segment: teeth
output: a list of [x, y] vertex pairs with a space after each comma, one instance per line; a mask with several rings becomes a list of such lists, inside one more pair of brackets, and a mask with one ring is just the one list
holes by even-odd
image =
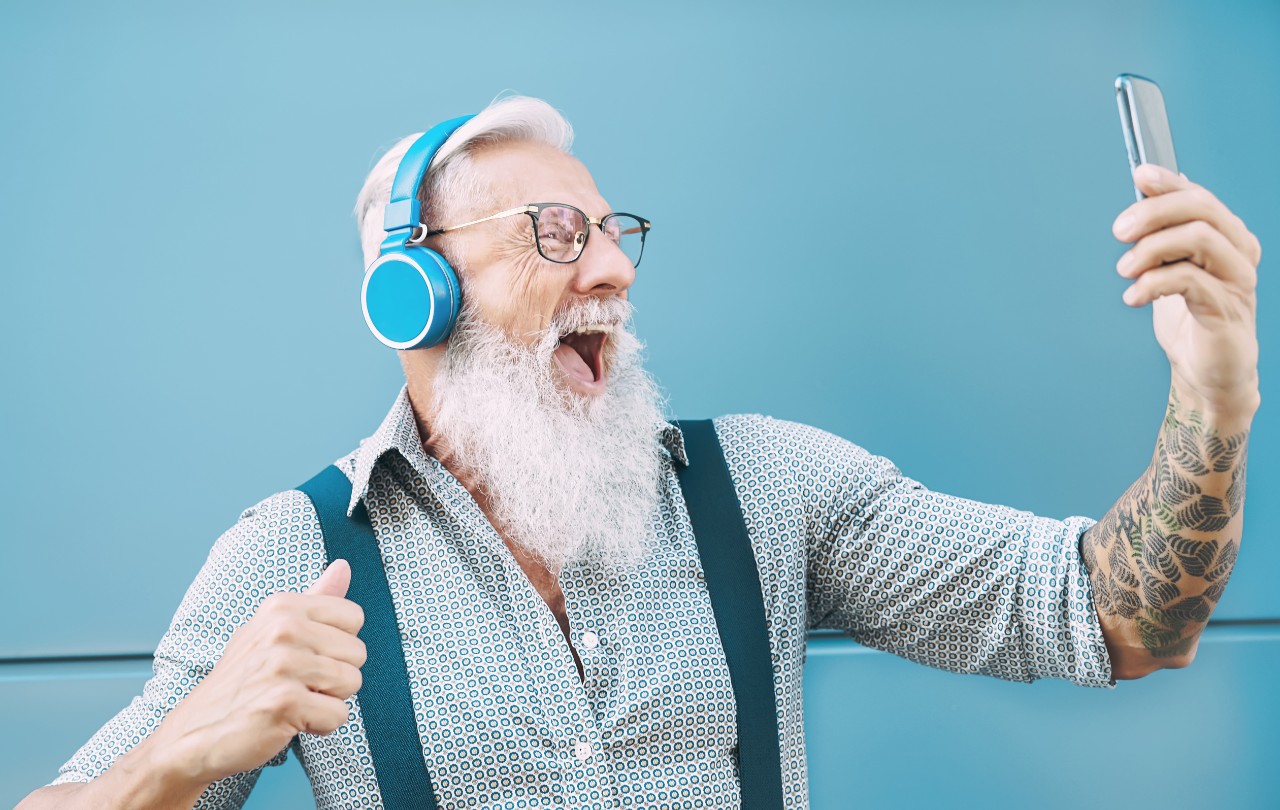
[[573, 330], [572, 333], [580, 334], [595, 333], [611, 333], [615, 327], [611, 324], [598, 324], [589, 324], [581, 326]]

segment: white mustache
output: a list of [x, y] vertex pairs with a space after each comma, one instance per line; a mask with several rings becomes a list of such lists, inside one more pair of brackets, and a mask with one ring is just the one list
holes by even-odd
[[581, 327], [593, 324], [604, 324], [619, 327], [630, 323], [634, 312], [634, 307], [628, 300], [614, 296], [604, 299], [592, 297], [576, 301], [558, 311], [540, 337], [544, 340], [551, 336], [558, 341], [560, 337]]

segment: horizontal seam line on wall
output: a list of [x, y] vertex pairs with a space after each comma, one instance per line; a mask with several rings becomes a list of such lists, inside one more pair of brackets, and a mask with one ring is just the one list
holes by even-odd
[[127, 662], [133, 661], [142, 662], [150, 662], [153, 657], [153, 653], [122, 653], [118, 654], [77, 654], [46, 656], [16, 657], [0, 658], [0, 666], [20, 664], [24, 665], [47, 664], [76, 663]]
[[[153, 653], [117, 653], [113, 654], [64, 655], [0, 658], [0, 666], [9, 665], [22, 665], [119, 662], [151, 662]], [[1280, 626], [1280, 618], [1256, 619], [1255, 618], [1211, 621], [1208, 627], [1219, 628]], [[845, 633], [835, 630], [820, 630], [809, 633], [809, 639], [845, 638]]]

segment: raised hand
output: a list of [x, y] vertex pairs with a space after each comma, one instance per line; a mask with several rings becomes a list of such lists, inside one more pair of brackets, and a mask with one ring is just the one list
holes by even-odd
[[1246, 413], [1258, 408], [1258, 345], [1256, 319], [1258, 267], [1261, 256], [1260, 243], [1243, 222], [1208, 190], [1173, 172], [1152, 164], [1143, 164], [1134, 171], [1134, 180], [1148, 197], [1130, 206], [1118, 216], [1112, 230], [1119, 240], [1136, 243], [1117, 263], [1117, 273], [1134, 281], [1122, 298], [1132, 308], [1152, 303], [1155, 336], [1171, 362], [1172, 385], [1183, 401], [1207, 412]]
[[359, 689], [366, 649], [357, 635], [364, 621], [362, 608], [345, 597], [352, 573], [346, 560], [336, 560], [305, 593], [281, 592], [266, 598], [252, 618], [232, 636], [216, 666], [166, 718], [149, 742], [164, 748], [165, 756], [189, 782], [203, 784], [262, 765], [282, 750], [299, 733], [328, 734], [349, 720], [347, 699]]

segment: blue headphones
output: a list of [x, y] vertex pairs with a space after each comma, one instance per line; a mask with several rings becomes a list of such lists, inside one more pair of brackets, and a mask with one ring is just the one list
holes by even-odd
[[440, 123], [419, 137], [408, 149], [399, 164], [392, 186], [390, 199], [384, 210], [384, 229], [387, 233], [380, 247], [379, 256], [366, 270], [361, 293], [364, 320], [380, 342], [397, 350], [431, 347], [444, 341], [452, 330], [460, 308], [460, 287], [454, 270], [439, 253], [409, 241], [415, 229], [422, 226], [418, 189], [432, 159], [449, 136], [474, 116], [469, 114]]

